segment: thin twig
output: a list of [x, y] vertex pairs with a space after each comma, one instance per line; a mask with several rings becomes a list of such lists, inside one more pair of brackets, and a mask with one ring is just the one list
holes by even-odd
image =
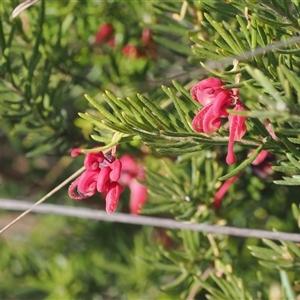
[[[31, 207], [30, 211], [38, 213], [59, 215], [98, 220], [112, 222], [159, 227], [174, 229], [182, 229], [215, 234], [221, 234], [247, 238], [249, 237], [256, 238], [262, 238], [276, 240], [285, 240], [289, 241], [300, 242], [300, 234], [281, 232], [276, 232], [253, 229], [241, 228], [226, 226], [213, 225], [198, 223], [182, 222], [170, 219], [146, 216], [137, 216], [128, 214], [120, 213], [107, 214], [105, 211], [101, 211], [85, 208], [71, 207], [53, 204], [43, 204], [36, 207], [37, 203], [32, 207], [32, 203], [19, 200], [0, 199], [0, 208], [7, 210], [15, 210], [17, 211], [26, 209]], [[1, 229], [0, 234], [5, 230]]]
[[[37, 202], [26, 207], [27, 210], [7, 225], [2, 229], [0, 230], [0, 234], [2, 233], [9, 228], [18, 221], [30, 212], [35, 209], [36, 206], [40, 204], [46, 200], [50, 197], [67, 184], [82, 173], [85, 169], [85, 167], [83, 167], [73, 174], [68, 178], [51, 191], [38, 201]], [[24, 209], [20, 209], [18, 210], [22, 210]]]

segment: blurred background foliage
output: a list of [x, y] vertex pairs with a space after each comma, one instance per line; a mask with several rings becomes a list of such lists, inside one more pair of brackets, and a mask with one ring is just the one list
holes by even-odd
[[[110, 141], [117, 125], [129, 134], [120, 142], [119, 155], [126, 153], [138, 159], [147, 171], [145, 184], [149, 192], [149, 199], [141, 212], [187, 221], [299, 233], [299, 226], [298, 187], [284, 184], [299, 183], [299, 160], [298, 99], [298, 44], [241, 60], [239, 67], [243, 76], [239, 88], [250, 111], [248, 143], [236, 146], [238, 161], [244, 161], [250, 148], [255, 148], [260, 135], [268, 136], [262, 124], [269, 115], [279, 140], [265, 140], [265, 145], [273, 154], [270, 161], [276, 167], [248, 165], [223, 199], [221, 208], [217, 211], [213, 205], [215, 194], [222, 184], [219, 178], [233, 170], [224, 163], [227, 131], [219, 132], [219, 141], [207, 140], [192, 132], [188, 124], [199, 106], [190, 99], [188, 90], [201, 79], [212, 75], [233, 83], [237, 72], [229, 62], [212, 69], [204, 63], [224, 59], [298, 34], [299, 5], [296, 1], [234, 1], [205, 0], [200, 1], [52, 1], [41, 0], [12, 20], [10, 16], [18, 1], [0, 2], [0, 163], [0, 196], [4, 198], [36, 200], [82, 166], [83, 158], [69, 159], [69, 150], [79, 146], [94, 147], [96, 141]], [[299, 244], [205, 234], [187, 231], [114, 224], [61, 217], [31, 215], [5, 233], [0, 239], [0, 299], [7, 299], [205, 299], [295, 299], [300, 289], [299, 275], [300, 255]], [[104, 201], [97, 196], [80, 203], [70, 200], [64, 188], [49, 200], [54, 203], [103, 209]], [[129, 192], [127, 188], [121, 197], [118, 211], [128, 213]], [[113, 34], [100, 40], [100, 31], [107, 23], [113, 27]], [[13, 213], [1, 212], [1, 228], [15, 217]], [[93, 105], [93, 101], [117, 118], [116, 123]], [[122, 103], [129, 112], [126, 118], [120, 113]], [[131, 104], [141, 108], [139, 116], [133, 109], [129, 110]], [[84, 98], [85, 92], [94, 98], [90, 102]], [[157, 110], [156, 118], [151, 117], [150, 109]]]

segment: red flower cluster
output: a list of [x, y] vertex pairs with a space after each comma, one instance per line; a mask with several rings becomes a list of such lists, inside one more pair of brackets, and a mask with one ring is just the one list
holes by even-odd
[[145, 57], [145, 54], [136, 46], [131, 44], [127, 44], [123, 47], [122, 52], [123, 54], [129, 58], [136, 59], [141, 57]]
[[221, 87], [226, 84], [217, 78], [209, 78], [201, 81], [191, 89], [191, 94], [192, 98], [204, 106], [193, 119], [192, 126], [195, 131], [210, 134], [216, 132], [222, 125], [221, 118], [229, 118], [229, 134], [228, 153], [225, 161], [229, 164], [235, 163], [235, 156], [233, 152], [234, 141], [238, 141], [242, 139], [247, 129], [245, 123], [246, 117], [244, 117], [232, 114], [228, 115], [227, 109], [231, 108], [235, 111], [241, 111], [245, 110], [238, 96], [238, 89], [230, 89], [226, 90]]
[[97, 45], [101, 45], [105, 44], [109, 46], [110, 48], [114, 48], [115, 46], [114, 28], [113, 27], [110, 23], [103, 24], [105, 25], [100, 26], [96, 34], [95, 35], [95, 44]]
[[[96, 153], [88, 153], [85, 158], [84, 165], [86, 169], [70, 186], [68, 190], [69, 196], [74, 199], [81, 200], [93, 195], [97, 192], [106, 194], [106, 209], [107, 213], [113, 213], [117, 207], [120, 195], [123, 190], [123, 186], [118, 181], [121, 175], [122, 165], [121, 161], [110, 155], [105, 155], [101, 152]], [[81, 149], [72, 149], [71, 156], [76, 156], [81, 153]]]
[[140, 48], [134, 45], [130, 44], [125, 45], [122, 50], [123, 54], [131, 58], [134, 58], [147, 57], [147, 56], [152, 58], [152, 60], [156, 60], [156, 45], [152, 37], [153, 36], [152, 31], [148, 28], [144, 28], [142, 32], [142, 36], [140, 41], [142, 46], [142, 48]]
[[139, 214], [139, 210], [140, 210], [142, 205], [146, 203], [147, 199], [147, 191], [146, 187], [138, 183], [135, 179], [141, 180], [145, 180], [145, 174], [144, 170], [131, 156], [127, 155], [123, 155], [120, 159], [122, 166], [122, 170], [121, 174], [120, 181], [123, 185], [128, 185], [131, 193], [129, 206], [131, 214], [135, 214], [135, 215]]
[[[126, 56], [133, 59], [137, 59], [141, 57], [151, 57], [154, 61], [156, 58], [156, 45], [152, 37], [152, 32], [149, 28], [144, 28], [142, 32], [141, 42], [141, 48], [129, 43], [125, 45], [122, 49], [122, 53]], [[115, 31], [113, 25], [109, 23], [106, 23], [99, 27], [98, 31], [95, 35], [95, 44], [101, 46], [106, 45], [113, 50], [116, 46], [115, 35]]]

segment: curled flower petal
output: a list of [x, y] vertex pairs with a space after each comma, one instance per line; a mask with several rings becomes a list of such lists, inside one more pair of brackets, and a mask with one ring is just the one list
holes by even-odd
[[98, 172], [96, 172], [87, 170], [85, 171], [84, 171], [78, 179], [78, 185], [77, 189], [78, 193], [85, 196], [85, 197], [89, 197], [95, 194], [96, 190], [96, 182], [98, 174]]
[[[104, 155], [103, 152], [87, 153], [84, 161], [84, 165], [86, 169], [70, 186], [68, 190], [69, 196], [74, 199], [81, 200], [94, 195], [97, 191], [106, 195], [106, 209], [108, 213], [112, 213], [116, 209], [121, 191], [122, 192], [123, 188], [121, 184], [117, 182], [120, 178], [122, 169], [122, 163], [113, 156], [108, 154]], [[82, 149], [78, 148], [72, 150], [72, 155], [76, 156], [80, 153], [82, 153]]]
[[215, 132], [221, 127], [222, 123], [219, 117], [216, 117], [213, 113], [212, 106], [207, 112], [204, 117], [203, 120], [203, 132], [207, 134], [210, 134]]
[[117, 160], [114, 161], [110, 166], [112, 170], [111, 169], [110, 176], [110, 180], [113, 181], [118, 181], [120, 178], [121, 173], [122, 165], [121, 161], [117, 159]]
[[107, 167], [102, 168], [98, 176], [97, 183], [97, 191], [101, 193], [101, 192], [105, 192], [106, 189], [106, 185], [109, 181], [110, 171], [111, 173], [111, 168], [107, 166]]
[[[87, 198], [88, 196], [78, 194], [77, 189], [79, 178], [78, 178], [73, 182], [71, 183], [68, 189], [68, 193], [69, 197], [77, 200], [81, 200]], [[76, 194], [75, 192], [76, 189]]]
[[218, 94], [213, 102], [212, 108], [213, 114], [217, 117], [227, 117], [228, 115], [227, 111], [226, 110], [231, 104], [231, 100], [232, 98], [229, 92], [224, 90]]
[[123, 155], [120, 159], [120, 160], [122, 164], [122, 171], [126, 171], [131, 173], [132, 174], [136, 174], [138, 170], [138, 165], [136, 161], [129, 155]]
[[71, 150], [71, 157], [75, 157], [79, 155], [81, 152], [82, 154], [82, 149], [80, 148], [75, 148]]
[[146, 187], [142, 185], [138, 182], [136, 180], [132, 180], [129, 186], [131, 194], [130, 197], [130, 204], [129, 202], [130, 213], [133, 214], [138, 215], [142, 205], [146, 203], [147, 199], [147, 191]]
[[192, 128], [197, 132], [204, 132], [203, 128], [203, 124], [204, 118], [206, 114], [209, 110], [211, 106], [211, 104], [207, 104], [209, 105], [203, 107], [194, 118], [192, 122]]
[[206, 105], [210, 103], [220, 92], [224, 92], [225, 91], [221, 88], [224, 83], [220, 79], [214, 78], [209, 78], [201, 81], [191, 89], [190, 93], [193, 99], [198, 102], [205, 106]]
[[100, 153], [87, 153], [85, 158], [84, 161], [84, 165], [86, 169], [91, 170], [99, 170], [100, 168], [100, 163], [102, 163], [104, 159], [104, 156], [102, 152], [98, 152]]
[[113, 182], [109, 184], [108, 188], [108, 192], [106, 196], [106, 210], [108, 214], [112, 213], [116, 210], [121, 192], [123, 191], [123, 186], [117, 182]]

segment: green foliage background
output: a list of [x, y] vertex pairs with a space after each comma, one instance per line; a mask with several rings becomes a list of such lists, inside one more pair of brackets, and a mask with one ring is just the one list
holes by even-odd
[[[185, 221], [299, 233], [300, 216], [298, 195], [300, 161], [299, 97], [300, 85], [298, 64], [300, 51], [298, 42], [256, 53], [254, 49], [282, 41], [287, 42], [299, 33], [300, 7], [297, 0], [227, 1], [212, 0], [194, 1], [39, 1], [14, 20], [9, 17], [18, 1], [0, 4], [0, 102], [1, 148], [0, 197], [35, 200], [82, 166], [82, 157], [75, 160], [68, 157], [69, 150], [82, 145], [89, 149], [100, 144], [105, 149], [118, 144], [118, 155], [131, 154], [143, 164], [147, 174], [144, 184], [148, 189], [149, 199], [141, 212]], [[0, 299], [78, 299], [82, 298], [101, 299], [296, 299], [300, 289], [299, 278], [300, 254], [299, 244], [284, 241], [276, 242], [251, 238], [246, 239], [184, 231], [122, 225], [50, 216], [32, 216], [5, 233], [0, 242]], [[189, 95], [189, 89], [200, 80], [212, 76], [218, 76], [227, 83], [227, 88], [238, 87], [242, 100], [248, 109], [247, 134], [236, 147], [237, 164], [228, 167], [225, 162], [228, 129], [221, 129], [213, 137], [193, 132], [190, 123], [200, 107]], [[122, 48], [129, 43], [142, 49], [141, 36], [143, 28], [151, 28], [157, 48], [157, 60], [148, 56], [135, 59], [122, 55]], [[247, 158], [249, 149], [268, 150], [273, 154], [273, 175], [263, 179], [256, 176], [250, 163], [255, 157]], [[92, 38], [103, 23], [112, 23], [116, 31], [116, 49], [95, 45]], [[103, 209], [103, 200], [98, 197], [79, 203], [69, 199], [65, 189], [50, 200], [55, 203]], [[223, 199], [221, 209], [216, 211], [213, 206], [214, 196], [224, 180], [244, 171]], [[121, 197], [119, 211], [128, 212], [128, 190]], [[14, 215], [1, 211], [1, 225], [5, 225]], [[265, 127], [267, 117], [278, 139], [273, 139]], [[241, 82], [234, 84], [237, 73], [241, 75]], [[233, 56], [239, 62], [234, 68]]]

